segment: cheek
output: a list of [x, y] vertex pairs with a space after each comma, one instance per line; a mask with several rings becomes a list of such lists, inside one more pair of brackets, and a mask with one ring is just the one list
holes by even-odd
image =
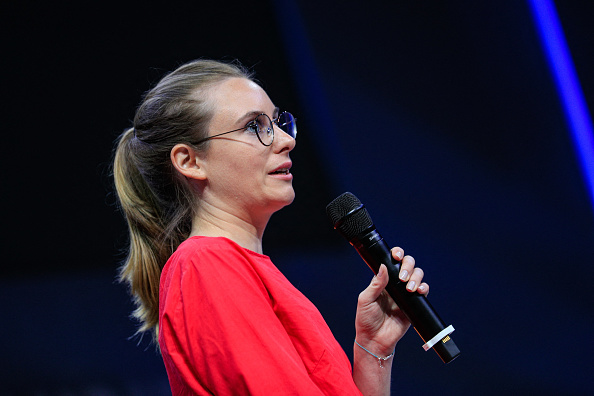
[[261, 155], [253, 150], [235, 150], [232, 152], [223, 152], [218, 154], [217, 161], [210, 166], [216, 174], [217, 180], [228, 183], [233, 183], [238, 185], [243, 185], [256, 183], [263, 178], [266, 172], [266, 161]]

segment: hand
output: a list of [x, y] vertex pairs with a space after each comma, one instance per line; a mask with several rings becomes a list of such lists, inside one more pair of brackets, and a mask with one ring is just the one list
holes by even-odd
[[[409, 328], [410, 323], [404, 314], [384, 289], [388, 283], [389, 276], [386, 267], [382, 264], [378, 273], [372, 280], [370, 285], [359, 295], [355, 324], [357, 342], [376, 354], [380, 356], [387, 356], [393, 352], [396, 344]], [[427, 295], [429, 291], [429, 284], [422, 282], [424, 272], [419, 267], [415, 268], [415, 261], [413, 257], [404, 255], [403, 249], [396, 247], [391, 250], [393, 257], [398, 261], [402, 260], [399, 276], [400, 280], [407, 283], [407, 291], [416, 292]]]

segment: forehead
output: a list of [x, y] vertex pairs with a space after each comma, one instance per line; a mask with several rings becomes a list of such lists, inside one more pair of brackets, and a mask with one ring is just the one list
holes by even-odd
[[209, 93], [214, 109], [214, 116], [240, 116], [252, 111], [259, 111], [267, 113], [274, 109], [272, 102], [264, 90], [259, 85], [252, 81], [244, 78], [230, 78], [213, 87]]

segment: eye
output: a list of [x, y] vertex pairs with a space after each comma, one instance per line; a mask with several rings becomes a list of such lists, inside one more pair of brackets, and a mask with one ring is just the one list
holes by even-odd
[[259, 129], [257, 124], [257, 120], [251, 120], [246, 126], [246, 131], [250, 133], [257, 133]]
[[273, 133], [272, 128], [272, 126], [269, 119], [266, 115], [262, 114], [255, 119], [258, 128], [258, 132], [261, 136], [265, 134], [269, 136]]

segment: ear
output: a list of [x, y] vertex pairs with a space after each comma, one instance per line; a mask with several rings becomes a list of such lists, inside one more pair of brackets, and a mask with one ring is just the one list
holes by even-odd
[[191, 179], [202, 180], [206, 179], [206, 175], [199, 156], [193, 148], [186, 144], [177, 144], [172, 149], [170, 153], [170, 158], [173, 165], [176, 170], [186, 177]]

